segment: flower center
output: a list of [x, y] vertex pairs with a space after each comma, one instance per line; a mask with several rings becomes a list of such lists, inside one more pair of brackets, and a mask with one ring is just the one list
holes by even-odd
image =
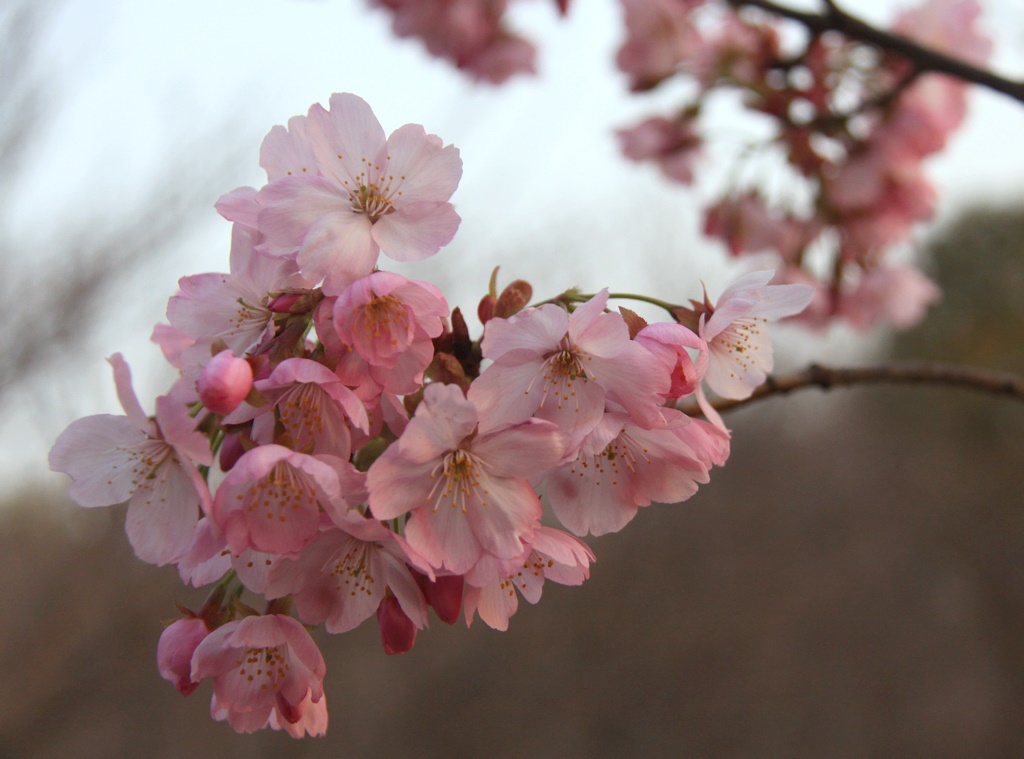
[[345, 592], [350, 596], [361, 594], [372, 597], [375, 580], [373, 575], [368, 572], [367, 548], [365, 543], [359, 542], [354, 546], [350, 547], [346, 554], [331, 565], [329, 574], [335, 578], [337, 591]]
[[383, 296], [375, 296], [367, 303], [360, 307], [357, 317], [357, 325], [362, 327], [365, 339], [369, 342], [380, 338], [382, 334], [387, 335], [392, 345], [398, 345], [396, 334], [403, 334], [408, 332], [408, 311], [397, 297], [391, 294]]
[[[351, 185], [349, 179], [342, 182], [350, 196], [351, 208], [354, 213], [364, 214], [374, 223], [385, 215], [394, 212], [393, 203], [394, 199], [402, 195], [402, 191], [398, 189], [406, 178], [404, 175], [398, 178], [396, 186], [391, 187], [396, 178], [387, 172], [390, 155], [385, 158], [384, 167], [367, 160], [365, 157], [361, 159], [364, 169], [354, 176]], [[357, 184], [359, 189], [353, 189], [352, 184]]]
[[259, 513], [263, 513], [266, 519], [287, 522], [291, 513], [306, 510], [318, 511], [319, 507], [316, 493], [305, 474], [286, 462], [278, 461], [267, 474], [253, 484], [245, 494], [237, 496], [243, 502], [245, 509], [254, 516]]
[[459, 449], [447, 454], [430, 475], [437, 479], [427, 499], [434, 502], [434, 511], [444, 502], [448, 502], [451, 507], [458, 508], [465, 513], [470, 503], [477, 503], [481, 506], [487, 506], [488, 489], [481, 479], [483, 463], [469, 452]]
[[366, 215], [371, 222], [375, 222], [384, 215], [393, 212], [392, 201], [387, 197], [388, 187], [381, 188], [377, 183], [361, 185], [356, 193], [351, 194], [352, 208], [354, 212]]
[[251, 648], [246, 650], [244, 657], [237, 663], [241, 666], [238, 675], [250, 682], [261, 680], [259, 687], [262, 691], [270, 688], [277, 691], [288, 674], [289, 666], [287, 660], [282, 654], [279, 646], [267, 648]]

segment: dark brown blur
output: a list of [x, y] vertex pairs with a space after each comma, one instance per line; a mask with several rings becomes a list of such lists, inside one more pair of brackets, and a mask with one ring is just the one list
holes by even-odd
[[[219, 757], [1018, 757], [1024, 755], [1024, 408], [1007, 401], [947, 390], [873, 388], [779, 398], [728, 416], [736, 439], [732, 459], [690, 503], [646, 508], [622, 533], [592, 541], [599, 560], [582, 588], [547, 586], [540, 605], [522, 604], [507, 634], [434, 621], [407, 656], [385, 657], [372, 623], [343, 637], [316, 633], [328, 662], [327, 695], [332, 721], [326, 738], [299, 742], [272, 732], [243, 737], [208, 718], [209, 683], [186, 700], [157, 675], [154, 651], [162, 620], [175, 617], [174, 600], [197, 606], [203, 593], [182, 588], [172, 568], [154, 569], [135, 560], [123, 535], [123, 508], [88, 511], [52, 503], [45, 494], [25, 492], [4, 513], [0, 552], [0, 757], [54, 758]], [[1021, 305], [1024, 301], [1024, 220], [1009, 214], [975, 214], [940, 236], [936, 266], [948, 294], [928, 324], [896, 342], [898, 356], [958, 360], [1022, 371]]]

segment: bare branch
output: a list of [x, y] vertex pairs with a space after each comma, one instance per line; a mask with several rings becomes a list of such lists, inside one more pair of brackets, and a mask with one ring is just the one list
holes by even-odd
[[840, 9], [834, 2], [826, 2], [826, 11], [820, 14], [801, 11], [778, 4], [770, 0], [725, 0], [729, 5], [737, 9], [745, 7], [757, 8], [778, 16], [799, 22], [815, 35], [830, 31], [838, 32], [847, 37], [905, 57], [920, 71], [946, 74], [962, 80], [983, 86], [1024, 103], [1024, 81], [1012, 80], [922, 45], [907, 38], [872, 26]]
[[[979, 368], [932, 362], [897, 362], [879, 366], [848, 368], [833, 368], [813, 363], [802, 371], [789, 375], [768, 377], [764, 384], [757, 388], [749, 398], [741, 400], [721, 399], [711, 403], [716, 410], [725, 411], [744, 406], [770, 397], [789, 394], [795, 391], [810, 388], [828, 389], [871, 384], [941, 385], [1006, 397], [1024, 403], [1024, 379], [1010, 373]], [[688, 413], [700, 413], [694, 403], [682, 409]]]

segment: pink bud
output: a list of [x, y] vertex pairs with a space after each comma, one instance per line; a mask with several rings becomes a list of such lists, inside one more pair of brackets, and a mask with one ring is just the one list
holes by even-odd
[[498, 297], [493, 309], [493, 315], [502, 318], [507, 318], [521, 311], [529, 302], [532, 297], [532, 286], [524, 280], [515, 280], [507, 286]]
[[219, 458], [219, 464], [222, 471], [227, 472], [231, 470], [246, 450], [241, 441], [241, 435], [237, 434], [233, 434], [225, 437], [220, 449]]
[[482, 324], [486, 324], [494, 315], [494, 307], [497, 299], [492, 295], [488, 294], [483, 297], [478, 305], [478, 318]]
[[387, 655], [406, 653], [411, 649], [415, 641], [417, 629], [415, 625], [403, 611], [395, 597], [389, 593], [381, 602], [377, 610], [377, 618], [384, 650]]
[[200, 684], [191, 680], [191, 662], [194, 651], [201, 641], [209, 634], [204, 621], [196, 616], [177, 620], [165, 629], [160, 637], [157, 650], [158, 670], [163, 678], [173, 683], [179, 692], [185, 696], [190, 695]]
[[210, 410], [219, 414], [227, 414], [235, 410], [247, 396], [252, 387], [253, 379], [252, 369], [245, 359], [236, 358], [230, 350], [224, 350], [213, 357], [202, 370], [197, 385], [199, 396], [205, 406]]
[[438, 576], [432, 583], [427, 577], [418, 578], [426, 600], [429, 605], [433, 607], [438, 617], [447, 624], [453, 624], [459, 617], [462, 601], [464, 584], [463, 577], [459, 575]]
[[294, 313], [293, 309], [304, 293], [292, 292], [290, 293], [285, 293], [273, 299], [268, 305], [268, 310], [274, 313]]

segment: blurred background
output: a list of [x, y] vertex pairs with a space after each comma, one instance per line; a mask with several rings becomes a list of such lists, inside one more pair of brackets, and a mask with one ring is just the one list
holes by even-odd
[[[46, 453], [59, 431], [79, 415], [119, 412], [105, 356], [124, 351], [145, 407], [173, 378], [147, 339], [180, 275], [227, 268], [228, 225], [211, 208], [217, 196], [242, 184], [259, 185], [258, 148], [265, 131], [337, 91], [355, 91], [371, 104], [387, 131], [414, 121], [460, 147], [467, 170], [454, 200], [464, 221], [454, 243], [429, 262], [401, 267], [402, 274], [438, 283], [453, 304], [473, 312], [493, 267], [532, 281], [540, 298], [576, 284], [591, 292], [607, 284], [676, 301], [720, 288], [740, 270], [700, 236], [700, 199], [720, 189], [741, 142], [758, 129], [723, 107], [721, 137], [709, 149], [706, 181], [694, 191], [668, 186], [654, 171], [619, 158], [612, 133], [669, 102], [628, 96], [612, 60], [622, 32], [613, 1], [574, 2], [569, 19], [558, 22], [550, 2], [521, 3], [514, 22], [541, 47], [541, 76], [498, 89], [474, 87], [411, 42], [392, 38], [386, 17], [350, 0], [139, 4], [109, 0], [0, 0], [0, 396], [5, 490], [0, 512], [0, 757], [410, 756], [1015, 757], [1024, 754], [1024, 436], [1024, 409], [1007, 401], [933, 389], [844, 390], [771, 400], [729, 415], [735, 443], [730, 461], [690, 502], [645, 509], [624, 532], [591, 541], [599, 560], [582, 588], [549, 586], [537, 607], [522, 604], [507, 633], [435, 622], [407, 656], [385, 657], [372, 624], [345, 636], [316, 635], [327, 659], [331, 726], [325, 739], [298, 742], [274, 733], [241, 736], [208, 718], [208, 686], [185, 700], [155, 672], [155, 643], [176, 602], [197, 607], [205, 593], [182, 587], [173, 568], [153, 568], [134, 559], [123, 532], [124, 508], [80, 510], [66, 502], [67, 479], [46, 469]], [[919, 233], [925, 265], [947, 292], [924, 325], [905, 335], [783, 332], [782, 366], [813, 359], [849, 364], [892, 358], [929, 358], [1024, 372], [1024, 196], [1023, 107], [979, 90], [966, 128], [930, 166], [943, 200], [935, 223]], [[1024, 76], [1024, 8], [1011, 0], [987, 0], [986, 25], [996, 38], [996, 69]], [[864, 3], [868, 18], [885, 19], [892, 3]]]

